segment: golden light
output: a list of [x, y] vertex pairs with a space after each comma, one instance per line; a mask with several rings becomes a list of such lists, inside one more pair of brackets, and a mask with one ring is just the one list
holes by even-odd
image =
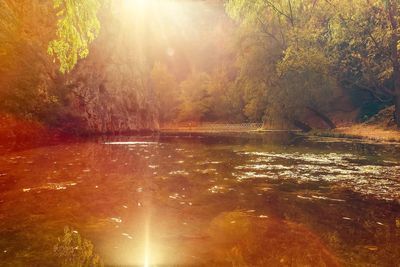
[[197, 2], [174, 0], [120, 0], [114, 4], [118, 18], [123, 28], [120, 39], [125, 39], [130, 38], [131, 46], [135, 51], [136, 60], [142, 62], [146, 62], [146, 58], [150, 57], [159, 51], [163, 51], [164, 55], [169, 58], [173, 58], [177, 55], [177, 50], [180, 49], [180, 55], [185, 55], [186, 48], [183, 44], [182, 40], [186, 42], [192, 38], [196, 33], [195, 24], [194, 26], [192, 16], [198, 12], [198, 6]]
[[124, 8], [134, 10], [140, 9], [144, 9], [151, 5], [153, 1], [151, 0], [124, 0], [123, 2]]
[[170, 32], [171, 30], [175, 31], [179, 30], [182, 26], [187, 24], [189, 15], [188, 12], [188, 5], [182, 2], [175, 0], [122, 0], [121, 11], [122, 19], [126, 22], [131, 23], [131, 25], [137, 29], [140, 28], [149, 28], [154, 31], [157, 31], [161, 36], [166, 31]]
[[157, 9], [157, 13], [162, 16], [166, 13], [176, 12], [177, 11], [177, 7], [178, 5], [182, 5], [182, 3], [177, 3], [177, 1], [175, 0], [123, 0], [123, 8], [127, 11], [132, 12], [141, 12], [146, 11], [153, 8]]
[[145, 228], [145, 239], [144, 256], [144, 267], [149, 267], [150, 265], [150, 231], [149, 222], [147, 222]]

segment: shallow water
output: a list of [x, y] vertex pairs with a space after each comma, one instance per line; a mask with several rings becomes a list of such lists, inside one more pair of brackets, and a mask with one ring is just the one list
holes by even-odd
[[203, 136], [183, 137], [159, 137], [125, 138], [64, 144], [6, 153], [0, 156], [0, 266], [60, 266], [61, 257], [53, 250], [66, 225], [94, 244], [95, 251], [108, 266], [150, 265], [197, 266], [400, 266], [400, 158], [395, 154], [376, 153], [369, 149], [346, 149], [310, 144], [275, 143]]

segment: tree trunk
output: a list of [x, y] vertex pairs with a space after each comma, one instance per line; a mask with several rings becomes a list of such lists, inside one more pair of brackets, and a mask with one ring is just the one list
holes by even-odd
[[298, 128], [304, 132], [310, 132], [312, 129], [309, 125], [296, 119], [293, 120], [293, 125]]
[[[392, 35], [391, 46], [391, 55], [393, 67], [394, 90], [394, 103], [395, 107], [394, 116], [395, 122], [398, 128], [400, 128], [400, 69], [399, 54], [398, 50], [397, 45], [399, 41], [399, 37], [397, 33], [393, 33]], [[397, 23], [394, 24], [397, 25]]]
[[[392, 53], [396, 58], [395, 62], [393, 64], [393, 68], [394, 88], [394, 106], [395, 104], [394, 119], [396, 124], [399, 129], [400, 127], [400, 66], [398, 58], [397, 60], [398, 55], [397, 48], [397, 39], [396, 42], [396, 48], [392, 49]], [[393, 51], [396, 50], [396, 52]]]
[[330, 128], [331, 129], [335, 129], [336, 127], [336, 126], [330, 118], [326, 115], [316, 109], [315, 109], [311, 107], [308, 107], [306, 108], [312, 112], [326, 123]]
[[398, 59], [398, 55], [397, 44], [399, 38], [397, 37], [398, 38], [394, 38], [392, 50], [393, 69], [394, 87], [394, 103], [395, 107], [394, 116], [395, 122], [398, 128], [400, 128], [400, 64]]
[[400, 94], [398, 91], [395, 96], [395, 109], [394, 114], [395, 122], [398, 128], [400, 128]]
[[400, 67], [398, 45], [399, 39], [399, 32], [398, 34], [399, 27], [397, 19], [398, 13], [397, 0], [393, 1], [388, 0], [387, 5], [388, 15], [392, 30], [391, 36], [390, 47], [391, 59], [393, 68], [394, 90], [394, 98], [395, 110], [394, 114], [395, 122], [398, 128], [400, 128]]

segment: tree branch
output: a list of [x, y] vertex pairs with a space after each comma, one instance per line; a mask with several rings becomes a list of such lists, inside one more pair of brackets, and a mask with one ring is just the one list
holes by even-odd
[[266, 0], [267, 6], [271, 7], [274, 11], [283, 16], [289, 20], [290, 23], [291, 21], [292, 26], [293, 26], [290, 15], [289, 15], [285, 13], [274, 5], [271, 1], [267, 0]]

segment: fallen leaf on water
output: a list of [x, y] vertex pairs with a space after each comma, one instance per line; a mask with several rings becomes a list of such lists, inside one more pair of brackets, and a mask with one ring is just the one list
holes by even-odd
[[376, 246], [368, 245], [363, 247], [371, 251], [377, 251], [378, 249], [378, 247]]
[[134, 238], [130, 235], [126, 233], [123, 233], [121, 234], [129, 239], [133, 239]]
[[121, 223], [122, 221], [122, 219], [114, 217], [109, 219], [111, 219], [111, 220], [117, 223]]

